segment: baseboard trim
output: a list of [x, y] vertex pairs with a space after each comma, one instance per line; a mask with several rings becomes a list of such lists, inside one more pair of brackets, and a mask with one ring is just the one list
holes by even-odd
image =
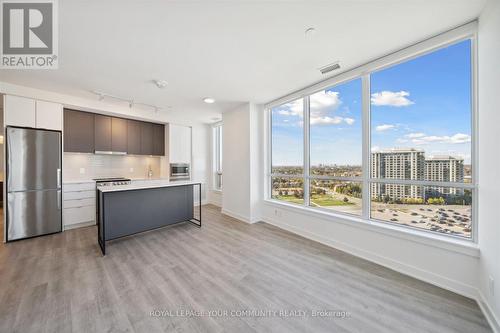
[[[205, 199], [201, 201], [201, 204], [202, 206], [208, 204], [209, 202]], [[199, 206], [199, 201], [194, 201], [194, 206], [197, 206], [195, 207]]]
[[479, 306], [486, 318], [492, 329], [494, 333], [500, 333], [500, 321], [499, 319], [492, 310], [489, 304], [481, 290], [478, 290], [478, 294], [479, 296], [477, 300], [476, 300]]
[[396, 271], [453, 292], [475, 300], [479, 300], [478, 290], [476, 288], [434, 273], [420, 269], [420, 268], [397, 261], [383, 256], [377, 255], [359, 248], [347, 244], [342, 242], [335, 241], [288, 224], [271, 218], [263, 218], [263, 221], [280, 228], [318, 242], [325, 245], [345, 252]]
[[63, 231], [65, 231], [79, 228], [91, 226], [96, 225], [96, 222], [94, 221], [87, 221], [89, 222], [85, 222], [68, 225], [63, 226]]
[[207, 203], [218, 207], [221, 208], [221, 206], [220, 202], [219, 202], [212, 200], [208, 200]]
[[253, 220], [248, 217], [242, 215], [228, 210], [223, 208], [221, 211], [222, 214], [227, 215], [231, 217], [249, 224], [253, 224], [254, 223], [259, 221], [257, 220]]

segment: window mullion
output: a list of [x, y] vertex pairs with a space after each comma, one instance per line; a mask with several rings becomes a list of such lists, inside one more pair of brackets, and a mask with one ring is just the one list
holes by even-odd
[[365, 220], [370, 218], [370, 185], [369, 181], [370, 177], [370, 109], [370, 74], [366, 74], [362, 76], [362, 176], [363, 180], [362, 191], [362, 216]]
[[304, 205], [309, 207], [310, 203], [310, 194], [309, 196], [310, 188], [310, 127], [310, 96], [305, 96], [303, 102], [303, 117], [304, 149], [303, 167], [304, 179], [303, 183], [304, 185]]

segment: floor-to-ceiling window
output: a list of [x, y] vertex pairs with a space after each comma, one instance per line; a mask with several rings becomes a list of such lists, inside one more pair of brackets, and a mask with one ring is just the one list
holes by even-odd
[[299, 99], [276, 107], [271, 110], [272, 135], [271, 180], [272, 185], [271, 196], [274, 199], [286, 201], [291, 203], [304, 204], [304, 106], [303, 99]]
[[449, 234], [470, 237], [472, 228], [472, 165], [471, 161], [472, 153], [471, 40], [466, 40], [371, 74], [371, 174], [372, 182], [370, 186], [371, 207], [370, 216], [375, 219]]
[[476, 183], [474, 177], [474, 101], [473, 74], [474, 35], [463, 38], [429, 51], [408, 56], [404, 59], [363, 73], [359, 75], [270, 108], [270, 161], [269, 165], [270, 199], [282, 201], [315, 210], [359, 216], [374, 223], [381, 222], [471, 239], [474, 231], [474, 200]]
[[360, 78], [355, 80], [325, 89], [309, 96], [309, 150], [310, 161], [309, 176], [309, 207], [327, 208], [336, 211], [358, 215], [362, 214], [362, 163], [362, 84]]

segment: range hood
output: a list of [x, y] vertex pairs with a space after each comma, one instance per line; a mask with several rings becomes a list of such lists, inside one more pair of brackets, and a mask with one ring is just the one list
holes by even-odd
[[115, 151], [103, 151], [95, 150], [94, 152], [95, 154], [106, 155], [127, 155], [127, 152]]

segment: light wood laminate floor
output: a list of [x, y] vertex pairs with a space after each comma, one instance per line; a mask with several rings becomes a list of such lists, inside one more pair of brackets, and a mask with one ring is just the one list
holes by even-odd
[[[107, 246], [108, 256], [101, 256], [96, 240], [96, 227], [90, 227], [13, 243], [0, 245], [0, 332], [297, 332], [491, 332], [487, 322], [474, 301], [263, 223], [249, 225], [221, 214], [216, 206], [203, 206], [203, 228], [185, 223], [111, 242]], [[346, 318], [312, 317], [312, 311], [344, 311], [349, 314]], [[199, 316], [193, 312], [183, 317], [183, 311], [219, 311], [217, 315], [227, 311], [228, 316]], [[264, 317], [265, 311], [295, 311], [296, 318], [279, 316], [279, 312]], [[241, 310], [261, 310], [259, 316], [239, 316]], [[169, 316], [150, 316], [153, 310], [170, 310]]]

